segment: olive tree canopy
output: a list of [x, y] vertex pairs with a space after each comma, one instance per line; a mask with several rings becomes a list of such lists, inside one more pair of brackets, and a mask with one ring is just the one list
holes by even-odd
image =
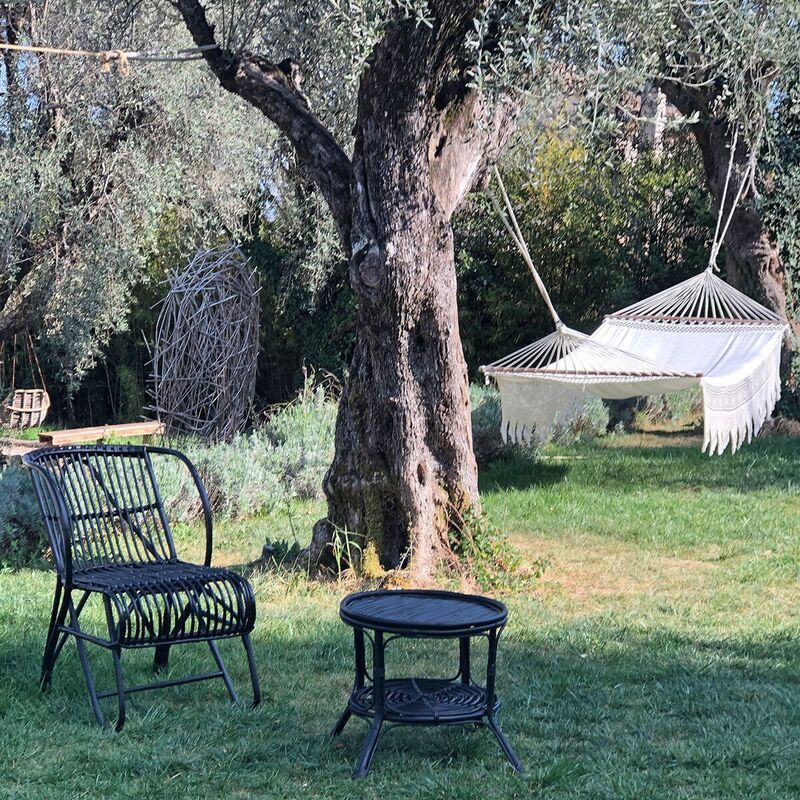
[[[52, 371], [73, 390], [113, 333], [125, 328], [134, 285], [162, 277], [148, 273], [148, 264], [157, 259], [161, 230], [168, 229], [191, 238], [238, 232], [258, 190], [257, 159], [270, 138], [252, 128], [253, 111], [244, 103], [220, 105], [212, 117], [208, 110], [222, 92], [202, 64], [134, 64], [126, 75], [116, 70], [104, 75], [95, 61], [0, 50], [0, 232], [0, 341], [29, 329], [41, 331]], [[111, 0], [95, 3], [52, 0], [0, 4], [0, 42], [98, 50], [139, 47], [143, 42], [168, 50], [176, 44], [161, 15], [137, 9], [135, 15]], [[190, 253], [197, 243], [188, 239], [181, 249]]]

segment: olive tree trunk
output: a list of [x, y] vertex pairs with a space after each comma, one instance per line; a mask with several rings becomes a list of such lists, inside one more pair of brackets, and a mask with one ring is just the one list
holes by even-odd
[[349, 380], [342, 397], [336, 432], [336, 455], [324, 483], [329, 502], [328, 518], [321, 527], [324, 542], [330, 525], [365, 534], [363, 546], [375, 550], [384, 568], [403, 566], [409, 559], [418, 578], [427, 576], [446, 537], [451, 505], [460, 511], [477, 502], [477, 468], [473, 454], [467, 372], [459, 335], [453, 241], [449, 212], [434, 192], [429, 154], [432, 131], [425, 80], [410, 80], [404, 65], [381, 52], [362, 86], [353, 167], [353, 250], [349, 279], [358, 299], [357, 339]]
[[[380, 214], [374, 215], [364, 208], [360, 223], [371, 228], [376, 238], [367, 253], [353, 256], [350, 279], [359, 301], [355, 351], [337, 420], [335, 457], [323, 484], [329, 501], [328, 516], [316, 530], [317, 547], [330, 539], [333, 526], [365, 535], [361, 547], [372, 549], [385, 569], [411, 564], [417, 579], [429, 575], [441, 546], [446, 542], [451, 514], [477, 504], [477, 470], [473, 453], [467, 373], [459, 336], [452, 234], [447, 218], [431, 201], [431, 190], [424, 180], [412, 184], [417, 212], [413, 214], [397, 190], [374, 173], [364, 179], [380, 203]], [[355, 170], [373, 171], [357, 156]]]
[[[325, 558], [338, 531], [357, 536], [360, 549], [378, 561], [380, 569], [408, 568], [415, 582], [426, 582], [447, 543], [453, 517], [478, 504], [477, 469], [473, 453], [467, 373], [459, 332], [451, 216], [468, 192], [484, 178], [486, 161], [495, 157], [512, 131], [518, 105], [505, 97], [489, 104], [471, 88], [457, 61], [482, 0], [430, 0], [436, 23], [431, 27], [397, 16], [373, 51], [359, 88], [354, 153], [350, 160], [312, 112], [302, 91], [300, 68], [288, 62], [274, 63], [259, 55], [208, 50], [205, 58], [223, 86], [254, 104], [287, 135], [326, 198], [349, 256], [349, 281], [358, 300], [355, 352], [337, 418], [335, 457], [324, 482], [329, 514], [316, 525], [309, 554], [312, 565]], [[213, 32], [197, 0], [173, 0], [198, 45], [214, 44]]]

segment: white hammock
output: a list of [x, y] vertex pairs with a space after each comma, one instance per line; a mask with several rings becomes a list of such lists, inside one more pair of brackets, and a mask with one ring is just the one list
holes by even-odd
[[580, 412], [587, 395], [610, 399], [675, 392], [700, 384], [703, 395], [705, 429], [703, 449], [720, 455], [730, 444], [731, 452], [758, 433], [780, 396], [780, 354], [787, 321], [729, 285], [712, 273], [713, 260], [719, 248], [716, 240], [712, 252], [712, 262], [704, 272], [673, 287], [609, 315], [590, 337], [568, 328], [561, 322], [530, 258], [505, 190], [497, 175], [510, 218], [500, 215], [526, 260], [556, 324], [556, 332], [481, 369], [487, 377], [495, 378], [502, 397], [502, 437], [516, 442], [547, 439], [556, 425], [563, 425]]

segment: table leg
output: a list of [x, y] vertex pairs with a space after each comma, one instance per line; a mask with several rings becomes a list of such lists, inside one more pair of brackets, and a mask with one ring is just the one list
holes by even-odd
[[471, 680], [470, 667], [470, 637], [462, 637], [459, 641], [459, 673], [463, 684], [470, 684]]
[[488, 634], [488, 644], [487, 673], [485, 690], [486, 700], [486, 712], [488, 717], [493, 716], [493, 711], [495, 702], [496, 662], [498, 639], [498, 633], [497, 629], [491, 629]]
[[500, 746], [513, 768], [518, 772], [524, 772], [524, 766], [514, 752], [501, 729], [494, 713], [495, 699], [496, 662], [499, 633], [498, 629], [492, 629], [488, 635], [488, 650], [486, 690], [486, 711], [487, 725], [494, 734]]
[[353, 775], [354, 778], [366, 777], [379, 740], [384, 717], [385, 687], [384, 644], [382, 631], [375, 631], [373, 646], [373, 690], [374, 718], [363, 744], [358, 763]]
[[340, 716], [334, 728], [331, 733], [331, 737], [336, 737], [340, 735], [352, 715], [348, 705]]
[[355, 668], [356, 672], [355, 677], [355, 686], [359, 689], [364, 687], [366, 674], [365, 653], [365, 639], [363, 629], [359, 628], [354, 628], [354, 638]]
[[[354, 628], [355, 675], [353, 692], [363, 688], [365, 684], [366, 671], [365, 658], [365, 645], [363, 629], [358, 628]], [[331, 734], [332, 738], [340, 735], [352, 715], [348, 703], [348, 705], [342, 713]]]
[[517, 773], [524, 772], [524, 766], [515, 753], [502, 730], [495, 716], [491, 713], [487, 718], [487, 725], [494, 734], [509, 762]]

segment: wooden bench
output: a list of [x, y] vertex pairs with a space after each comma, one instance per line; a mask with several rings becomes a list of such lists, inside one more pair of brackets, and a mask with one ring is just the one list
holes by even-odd
[[51, 431], [39, 433], [38, 438], [40, 443], [53, 446], [67, 444], [91, 442], [102, 442], [110, 437], [141, 437], [143, 441], [148, 441], [155, 435], [164, 434], [164, 425], [156, 421], [146, 421], [147, 422], [110, 425], [55, 431]]

